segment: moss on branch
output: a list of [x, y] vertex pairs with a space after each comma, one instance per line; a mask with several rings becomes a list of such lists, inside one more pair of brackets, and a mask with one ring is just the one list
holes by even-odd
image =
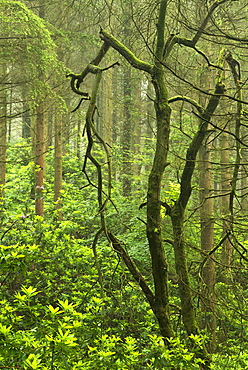
[[198, 111], [201, 115], [203, 113], [203, 109], [201, 105], [198, 104], [195, 100], [185, 96], [177, 96], [170, 98], [168, 101], [169, 104], [177, 101], [182, 101], [187, 102], [194, 106]]
[[152, 65], [137, 58], [127, 47], [106, 31], [105, 30], [101, 30], [100, 32], [100, 36], [102, 40], [121, 54], [133, 67], [146, 72], [150, 74], [152, 73], [153, 66]]

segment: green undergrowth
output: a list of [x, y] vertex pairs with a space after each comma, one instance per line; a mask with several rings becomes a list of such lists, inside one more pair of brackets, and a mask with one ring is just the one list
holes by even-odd
[[[170, 315], [176, 338], [172, 339], [170, 348], [165, 347], [152, 311], [138, 287], [104, 235], [99, 237], [96, 247], [97, 260], [92, 248], [93, 239], [100, 226], [96, 189], [88, 187], [82, 172], [82, 162], [69, 151], [64, 155], [62, 203], [63, 207], [63, 221], [58, 221], [53, 201], [53, 148], [47, 154], [46, 182], [44, 194], [45, 218], [34, 215], [33, 177], [34, 165], [29, 159], [30, 147], [27, 142], [22, 141], [9, 146], [5, 201], [1, 203], [0, 224], [0, 368], [55, 370], [93, 369], [126, 370], [155, 369], [168, 370], [192, 370], [201, 368], [197, 353], [208, 335], [191, 337], [190, 345], [182, 325], [179, 297], [171, 243], [166, 241], [171, 236], [171, 228], [164, 210], [161, 214], [164, 229], [165, 249], [169, 265]], [[245, 282], [237, 274], [235, 285], [218, 282], [216, 286], [219, 302], [217, 309], [217, 350], [213, 357], [212, 369], [242, 370], [248, 368], [248, 357], [245, 350], [247, 334], [240, 312], [245, 312], [245, 303], [238, 299], [245, 291]], [[138, 187], [134, 198], [123, 197], [119, 183], [113, 183], [112, 200], [106, 207], [106, 225], [122, 242], [152, 289], [151, 265], [145, 227], [145, 191]], [[195, 236], [198, 225], [192, 223], [189, 238], [191, 244], [188, 249], [190, 264], [190, 276], [194, 290], [194, 304], [198, 305], [198, 278], [199, 254], [190, 246], [198, 244]], [[167, 202], [173, 202], [179, 187], [172, 181], [168, 190], [164, 190], [164, 197]], [[94, 182], [94, 169], [90, 167], [89, 174]], [[231, 312], [228, 307], [237, 308]]]

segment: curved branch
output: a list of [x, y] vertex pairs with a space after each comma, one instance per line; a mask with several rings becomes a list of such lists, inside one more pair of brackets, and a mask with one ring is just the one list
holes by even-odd
[[169, 104], [177, 101], [184, 101], [189, 103], [195, 107], [201, 115], [203, 113], [203, 109], [201, 105], [198, 104], [195, 100], [185, 96], [177, 96], [170, 98], [168, 101]]
[[206, 108], [201, 116], [201, 122], [199, 128], [194, 137], [188, 149], [186, 156], [186, 163], [182, 174], [181, 181], [181, 189], [179, 197], [176, 203], [180, 207], [184, 210], [186, 206], [191, 193], [191, 180], [195, 166], [195, 160], [200, 147], [203, 140], [207, 131], [208, 124], [214, 112], [218, 105], [220, 98], [223, 94], [224, 90], [224, 84], [218, 83], [216, 86], [214, 95], [210, 99], [208, 104]]
[[[167, 69], [177, 78], [181, 81], [192, 87], [193, 89], [211, 97], [215, 96], [215, 93], [212, 93], [204, 90], [196, 86], [191, 82], [180, 76], [171, 68], [165, 63], [161, 62], [162, 65]], [[243, 104], [248, 105], [248, 101], [242, 100], [234, 97], [224, 93], [223, 92], [222, 96], [227, 98], [233, 101], [239, 102]]]
[[221, 70], [224, 71], [224, 68], [218, 65], [212, 64], [209, 60], [207, 56], [200, 50], [195, 47], [192, 48], [205, 59], [209, 67], [213, 67]]
[[200, 277], [202, 280], [202, 272], [205, 264], [210, 257], [211, 259], [211, 256], [218, 248], [222, 246], [226, 239], [229, 239], [230, 231], [228, 231], [215, 247], [206, 254], [203, 260], [200, 265], [199, 272]]
[[[245, 147], [248, 148], [248, 144], [247, 144], [238, 137], [237, 138], [236, 134], [224, 128], [221, 128], [214, 124], [213, 122], [209, 121], [207, 122], [215, 129], [219, 130], [219, 133], [215, 138], [219, 136], [222, 133], [226, 133], [231, 136], [238, 142]], [[194, 115], [200, 119], [202, 118], [201, 116], [194, 112], [192, 112]], [[224, 94], [223, 96], [225, 96]]]
[[218, 0], [212, 4], [208, 12], [208, 13], [200, 26], [196, 34], [192, 40], [193, 45], [195, 46], [201, 36], [201, 35], [204, 31], [210, 18], [217, 7], [226, 2], [230, 0], [224, 0], [218, 1]]
[[152, 73], [153, 66], [152, 65], [141, 60], [136, 57], [127, 47], [106, 31], [105, 30], [101, 30], [100, 32], [100, 36], [102, 40], [121, 54], [133, 67], [137, 69], [142, 70], [150, 74]]
[[98, 66], [107, 52], [109, 48], [109, 46], [108, 44], [104, 42], [95, 58], [89, 63], [89, 64], [83, 71], [80, 75], [77, 75], [77, 88], [79, 88], [84, 79], [90, 71], [89, 70], [89, 65], [93, 65]]
[[77, 110], [78, 110], [81, 105], [81, 104], [84, 100], [88, 100], [91, 98], [87, 97], [83, 98], [85, 97], [81, 98], [78, 104], [71, 112], [72, 113], [73, 113]]
[[108, 237], [110, 240], [112, 244], [113, 248], [121, 257], [123, 261], [132, 275], [133, 277], [139, 285], [147, 299], [149, 303], [152, 310], [154, 311], [155, 309], [154, 305], [155, 299], [154, 295], [144, 278], [143, 276], [135, 264], [131, 259], [128, 254], [122, 246], [120, 241], [110, 232], [108, 232]]
[[202, 23], [196, 32], [195, 36], [191, 39], [176, 37], [174, 35], [170, 35], [172, 36], [169, 46], [168, 51], [166, 49], [166, 58], [172, 49], [172, 47], [176, 44], [183, 45], [194, 49], [205, 58], [209, 66], [211, 66], [218, 67], [213, 65], [208, 61], [208, 59], [203, 52], [199, 51], [195, 46], [199, 40], [202, 34], [203, 34], [208, 22], [216, 8], [229, 0], [217, 0], [216, 2], [212, 4], [207, 14]]
[[78, 81], [80, 77], [80, 75], [70, 73], [66, 75], [67, 79], [69, 77], [71, 77], [71, 79], [70, 83], [72, 91], [78, 95], [83, 96], [87, 98], [89, 97], [89, 94], [84, 92], [80, 91], [78, 85]]
[[101, 61], [107, 52], [109, 48], [108, 44], [104, 42], [96, 56], [83, 71], [81, 74], [75, 74], [71, 73], [66, 76], [67, 77], [71, 77], [71, 81], [70, 83], [72, 91], [78, 95], [80, 95], [88, 98], [90, 94], [81, 91], [80, 89], [80, 85], [83, 81], [87, 74], [91, 72], [89, 66], [92, 65], [98, 66], [98, 65]]

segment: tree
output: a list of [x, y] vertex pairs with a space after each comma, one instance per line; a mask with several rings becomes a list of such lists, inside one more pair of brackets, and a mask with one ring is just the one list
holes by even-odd
[[44, 146], [44, 123], [45, 125], [44, 116], [44, 104], [40, 104], [37, 108], [35, 134], [36, 132], [35, 143], [35, 188], [36, 189], [35, 196], [35, 214], [44, 217], [44, 175], [45, 169]]
[[[34, 186], [36, 194], [35, 197], [35, 211], [37, 215], [43, 215], [44, 211], [44, 191], [45, 151], [45, 126], [47, 122], [44, 115], [48, 108], [45, 102], [48, 97], [61, 104], [61, 99], [58, 98], [49, 81], [55, 82], [56, 77], [63, 75], [63, 68], [62, 64], [58, 68], [58, 59], [56, 53], [56, 47], [53, 41], [51, 32], [48, 28], [43, 19], [44, 15], [44, 2], [39, 0], [40, 13], [40, 17], [36, 15], [21, 2], [17, 1], [10, 1], [6, 0], [1, 2], [0, 6], [1, 20], [1, 28], [3, 43], [1, 54], [3, 66], [10, 71], [8, 76], [9, 82], [6, 88], [2, 90], [8, 95], [15, 97], [17, 101], [16, 105], [11, 102], [13, 113], [13, 119], [22, 117], [24, 122], [24, 126], [23, 134], [26, 135], [26, 131], [27, 121], [31, 121], [29, 115], [33, 117], [33, 125], [32, 130], [34, 147], [33, 152], [35, 159], [35, 182]], [[2, 158], [3, 174], [6, 160], [5, 156], [6, 148], [6, 144], [3, 144], [1, 154]], [[2, 125], [2, 143], [6, 142], [6, 131]], [[23, 111], [21, 111], [18, 102], [20, 95], [23, 99]], [[47, 79], [50, 74], [54, 79]], [[12, 90], [10, 95], [9, 89], [9, 85]], [[4, 114], [5, 120], [6, 126], [6, 114]]]
[[54, 157], [55, 155], [54, 162], [54, 197], [55, 207], [57, 210], [57, 216], [58, 220], [62, 221], [62, 210], [61, 212], [62, 204], [61, 198], [62, 184], [62, 119], [61, 115], [59, 115], [55, 117], [55, 122], [54, 126], [55, 132], [55, 144]]
[[[200, 334], [192, 300], [192, 296], [187, 263], [186, 243], [184, 233], [184, 214], [191, 195], [192, 187], [191, 182], [195, 167], [196, 156], [206, 136], [209, 123], [219, 103], [220, 97], [224, 95], [225, 89], [220, 76], [217, 80], [215, 89], [209, 96], [206, 108], [203, 108], [191, 98], [180, 96], [169, 99], [165, 80], [166, 70], [173, 72], [167, 63], [173, 48], [177, 45], [184, 46], [197, 52], [212, 66], [205, 54], [197, 49], [196, 45], [202, 36], [216, 9], [225, 4], [232, 4], [229, 0], [215, 1], [207, 10], [203, 20], [196, 30], [191, 39], [172, 34], [165, 40], [165, 22], [168, 4], [163, 0], [159, 4], [159, 12], [157, 22], [156, 48], [152, 51], [153, 63], [145, 62], [139, 59], [125, 46], [113, 36], [106, 31], [102, 29], [99, 35], [104, 42], [103, 46], [97, 57], [91, 62], [92, 66], [87, 68], [79, 75], [71, 75], [73, 89], [77, 94], [82, 95], [79, 87], [88, 73], [94, 71], [100, 71], [98, 66], [110, 46], [113, 48], [127, 60], [133, 67], [146, 73], [151, 76], [155, 97], [154, 102], [156, 117], [156, 148], [147, 188], [147, 200], [146, 204], [147, 210], [147, 219], [146, 228], [152, 264], [154, 287], [154, 293], [150, 290], [134, 264], [130, 260], [118, 240], [110, 231], [103, 229], [113, 244], [115, 249], [122, 253], [123, 258], [134, 277], [139, 283], [158, 321], [161, 333], [167, 344], [173, 335], [173, 331], [171, 326], [169, 312], [168, 277], [167, 262], [164, 250], [161, 223], [161, 206], [165, 207], [167, 215], [170, 217], [173, 229], [173, 242], [175, 257], [175, 264], [178, 277], [178, 282], [183, 322], [189, 336]], [[195, 133], [187, 149], [185, 165], [180, 177], [180, 193], [173, 206], [169, 205], [161, 199], [161, 188], [164, 171], [169, 164], [167, 161], [170, 135], [170, 126], [171, 104], [177, 101], [183, 101], [191, 104], [197, 110], [197, 114], [200, 118], [199, 128]], [[203, 345], [200, 355], [205, 362], [204, 368], [209, 369], [209, 357]], [[99, 204], [101, 211], [103, 203]], [[87, 151], [86, 156], [90, 157]]]
[[4, 189], [6, 173], [6, 156], [7, 126], [7, 91], [5, 83], [6, 83], [7, 75], [7, 69], [5, 63], [1, 63], [0, 66], [1, 89], [0, 100], [0, 201], [1, 203], [4, 198]]

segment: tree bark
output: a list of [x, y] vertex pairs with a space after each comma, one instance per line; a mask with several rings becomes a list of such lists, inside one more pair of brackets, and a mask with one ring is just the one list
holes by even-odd
[[132, 174], [132, 161], [131, 157], [132, 157], [131, 153], [132, 143], [131, 144], [132, 138], [132, 104], [133, 106], [132, 99], [133, 99], [132, 94], [132, 86], [131, 77], [132, 79], [131, 67], [128, 65], [124, 67], [123, 93], [123, 113], [122, 134], [121, 138], [122, 156], [122, 177], [121, 175], [122, 183], [123, 194], [126, 198], [131, 194]]
[[[213, 184], [211, 170], [211, 149], [209, 144], [204, 143], [199, 150], [199, 177], [200, 199], [201, 208], [200, 209], [201, 233], [201, 247], [203, 259], [205, 258], [214, 247], [214, 205], [213, 198], [211, 198], [213, 188]], [[215, 282], [215, 264], [211, 255], [205, 262], [201, 272], [202, 286], [202, 314], [201, 327], [207, 329], [211, 337], [208, 346], [210, 353], [214, 353], [216, 341], [216, 308], [215, 301], [216, 299], [214, 290]]]
[[[193, 304], [187, 263], [186, 246], [184, 231], [184, 213], [192, 191], [191, 182], [196, 162], [196, 157], [206, 135], [208, 124], [219, 102], [221, 96], [224, 92], [224, 85], [220, 83], [217, 83], [215, 93], [210, 99], [208, 104], [201, 116], [201, 122], [198, 130], [193, 138], [186, 155], [186, 162], [182, 173], [180, 185], [180, 194], [170, 213], [173, 228], [174, 240], [175, 265], [178, 278], [179, 293], [181, 301], [183, 322], [188, 335], [192, 334], [194, 335], [199, 334], [199, 328], [196, 319], [195, 310]], [[210, 358], [205, 347], [203, 345], [202, 352], [198, 354], [206, 361], [205, 369], [209, 369]]]
[[55, 140], [54, 161], [54, 198], [55, 208], [57, 212], [56, 216], [59, 221], [61, 221], [63, 217], [62, 212], [62, 201], [61, 197], [62, 183], [62, 117], [59, 115], [55, 117], [55, 125], [54, 129], [55, 133]]
[[160, 61], [163, 60], [164, 42], [164, 25], [167, 6], [167, 1], [161, 1], [157, 26], [157, 42], [155, 54], [155, 62], [152, 73], [152, 81], [154, 88], [156, 97], [154, 103], [156, 115], [156, 123], [157, 127], [156, 138], [156, 148], [153, 163], [148, 182], [147, 199], [147, 226], [146, 230], [152, 262], [152, 266], [155, 294], [155, 301], [154, 306], [161, 333], [165, 340], [173, 336], [173, 332], [170, 321], [169, 312], [168, 275], [168, 265], [165, 254], [162, 237], [161, 216], [161, 199], [160, 195], [161, 189], [161, 184], [165, 168], [167, 165], [167, 160], [169, 145], [170, 119], [171, 109], [168, 104], [168, 93], [166, 89], [165, 74], [164, 68]]
[[35, 164], [36, 166], [35, 171], [36, 175], [35, 188], [36, 189], [35, 194], [35, 214], [39, 216], [44, 216], [44, 167], [45, 163], [44, 158], [44, 103], [40, 103], [37, 108], [36, 115], [36, 155]]
[[[215, 353], [216, 337], [216, 314], [215, 277], [215, 264], [213, 259], [214, 255], [207, 256], [214, 247], [214, 201], [211, 197], [213, 193], [212, 164], [211, 166], [212, 155], [211, 136], [208, 136], [201, 145], [199, 152], [199, 165], [198, 169], [199, 177], [199, 188], [200, 212], [201, 234], [201, 247], [203, 263], [200, 273], [201, 283], [201, 328], [207, 330], [210, 336], [210, 339], [207, 344], [208, 351], [211, 353]], [[200, 83], [207, 91], [210, 87], [210, 72], [209, 68], [204, 68], [200, 76]], [[206, 96], [199, 98], [201, 105], [205, 106], [206, 102]]]
[[[220, 204], [222, 220], [222, 232], [223, 236], [230, 232], [231, 226], [231, 219], [229, 207], [229, 201], [231, 189], [231, 177], [230, 146], [229, 135], [226, 133], [224, 131], [220, 137], [220, 152], [221, 174], [221, 189], [220, 187], [221, 195]], [[221, 264], [223, 264], [223, 269], [231, 264], [232, 252], [232, 246], [228, 238], [223, 242], [221, 256]], [[218, 278], [222, 281], [226, 282], [225, 272], [224, 274], [222, 270], [219, 274]]]
[[2, 84], [0, 96], [0, 205], [4, 200], [4, 190], [6, 174], [6, 158], [7, 138], [7, 116], [6, 118], [7, 112], [7, 90], [4, 83], [5, 80], [7, 75], [7, 69], [5, 65], [6, 64], [1, 64], [0, 67], [0, 73]]

